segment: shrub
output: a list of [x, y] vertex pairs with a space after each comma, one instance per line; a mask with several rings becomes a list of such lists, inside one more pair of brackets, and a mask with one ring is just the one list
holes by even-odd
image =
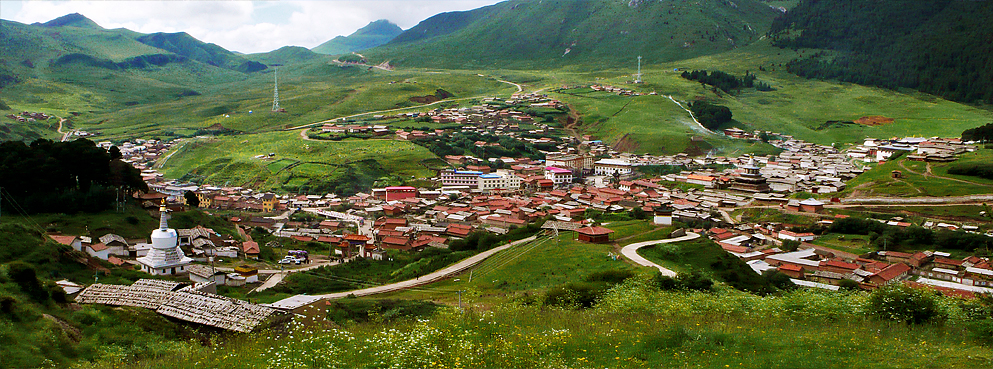
[[0, 299], [0, 313], [9, 314], [13, 313], [14, 309], [16, 305], [17, 301], [14, 297], [8, 296], [2, 296]]
[[15, 283], [19, 285], [22, 291], [27, 294], [33, 299], [40, 302], [44, 302], [50, 298], [49, 291], [45, 288], [37, 277], [36, 270], [32, 265], [18, 261], [8, 263], [8, 275]]
[[592, 273], [585, 278], [585, 282], [603, 282], [611, 284], [618, 284], [629, 278], [633, 277], [636, 274], [630, 270], [606, 270]]
[[607, 290], [607, 285], [603, 283], [573, 282], [560, 287], [555, 288], [548, 291], [545, 296], [545, 304], [554, 306], [578, 308], [587, 308], [592, 307], [598, 297]]
[[987, 345], [993, 345], [993, 318], [989, 318], [982, 320], [976, 321], [969, 324], [969, 328], [970, 336], [977, 341]]
[[926, 290], [919, 290], [900, 285], [881, 288], [870, 294], [867, 310], [868, 314], [877, 319], [903, 322], [909, 324], [920, 324], [944, 320], [947, 316], [939, 307], [936, 294]]
[[796, 288], [798, 286], [791, 281], [789, 276], [777, 270], [767, 270], [762, 276], [773, 286], [779, 289], [784, 290], [791, 290]]
[[712, 289], [714, 281], [697, 271], [692, 271], [694, 272], [681, 274], [674, 278], [658, 273], [654, 276], [653, 280], [656, 286], [662, 290], [688, 290], [710, 292]]
[[858, 282], [848, 279], [843, 279], [839, 282], [838, 286], [839, 286], [841, 290], [851, 290], [856, 291], [860, 289], [861, 288]]

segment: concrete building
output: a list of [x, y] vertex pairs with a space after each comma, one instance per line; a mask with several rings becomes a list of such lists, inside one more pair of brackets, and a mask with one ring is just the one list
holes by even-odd
[[600, 176], [614, 175], [616, 173], [621, 176], [631, 174], [632, 172], [632, 166], [630, 162], [620, 159], [602, 159], [594, 163], [594, 171], [595, 175]]
[[484, 173], [477, 171], [468, 171], [444, 170], [440, 174], [440, 179], [442, 183], [442, 186], [467, 186], [471, 188], [476, 188], [478, 185], [478, 177]]
[[522, 178], [505, 171], [499, 171], [496, 173], [479, 175], [477, 187], [481, 191], [518, 190], [521, 188]]
[[573, 174], [571, 170], [555, 167], [550, 166], [545, 168], [544, 175], [545, 178], [553, 181], [555, 186], [566, 185], [573, 182]]

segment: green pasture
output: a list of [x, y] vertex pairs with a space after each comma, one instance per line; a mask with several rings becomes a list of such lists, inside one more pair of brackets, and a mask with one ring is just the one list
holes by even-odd
[[[211, 184], [249, 185], [260, 186], [259, 189], [279, 190], [284, 187], [298, 188], [309, 183], [312, 188], [323, 182], [346, 178], [337, 178], [344, 174], [347, 167], [357, 170], [369, 169], [368, 174], [379, 172], [384, 175], [398, 175], [407, 180], [430, 177], [435, 173], [421, 164], [422, 160], [433, 158], [432, 154], [422, 147], [404, 141], [384, 140], [304, 141], [296, 130], [255, 134], [193, 139], [178, 148], [176, 153], [167, 161], [163, 169], [166, 176], [173, 178], [183, 178]], [[287, 170], [285, 168], [297, 162], [302, 162]], [[271, 158], [267, 157], [269, 153], [276, 154]], [[259, 154], [265, 158], [256, 158]]]
[[[846, 188], [841, 194], [863, 197], [889, 196], [898, 197], [933, 196], [960, 196], [993, 193], [993, 181], [977, 177], [957, 175], [951, 175], [947, 173], [949, 167], [958, 163], [987, 162], [993, 158], [993, 150], [982, 149], [975, 152], [960, 155], [961, 160], [949, 163], [929, 163], [913, 161], [903, 158], [887, 162], [881, 165], [875, 165], [872, 169], [849, 181]], [[900, 178], [893, 178], [893, 171], [900, 171]], [[927, 173], [930, 166], [931, 173]]]
[[817, 237], [812, 243], [816, 245], [823, 246], [855, 254], [860, 255], [877, 250], [869, 244], [869, 236], [863, 235], [841, 234], [830, 233]]
[[[580, 281], [592, 272], [620, 269], [634, 270], [635, 267], [620, 258], [614, 260], [610, 255], [614, 248], [608, 244], [592, 244], [574, 240], [575, 232], [563, 232], [557, 237], [541, 237], [536, 240], [501, 252], [483, 261], [471, 270], [471, 281], [469, 270], [458, 277], [459, 281], [449, 280], [433, 284], [431, 288], [441, 290], [472, 289], [500, 295], [519, 292], [539, 293], [569, 282]], [[409, 294], [433, 296], [436, 294], [429, 292], [406, 292], [404, 296]]]

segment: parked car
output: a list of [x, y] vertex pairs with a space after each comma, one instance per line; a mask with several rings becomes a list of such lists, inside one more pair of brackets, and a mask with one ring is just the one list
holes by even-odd
[[294, 264], [299, 265], [304, 262], [304, 260], [291, 256], [287, 256], [277, 262], [280, 264]]

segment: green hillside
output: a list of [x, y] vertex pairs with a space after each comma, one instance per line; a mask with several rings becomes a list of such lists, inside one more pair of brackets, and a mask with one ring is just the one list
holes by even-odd
[[245, 60], [239, 56], [215, 44], [201, 42], [183, 31], [178, 33], [157, 33], [140, 36], [136, 40], [142, 43], [158, 48], [172, 52], [209, 65], [235, 70], [246, 73], [263, 70], [267, 67], [261, 63]]
[[330, 59], [303, 47], [293, 46], [285, 46], [276, 50], [266, 53], [260, 53], [243, 55], [244, 59], [268, 65], [273, 65], [277, 64], [281, 65], [290, 64], [303, 63], [318, 60]]
[[184, 144], [167, 162], [165, 173], [169, 177], [206, 183], [248, 186], [262, 190], [288, 191], [310, 193], [334, 193], [350, 195], [371, 187], [375, 181], [392, 176], [401, 176], [403, 181], [428, 178], [435, 173], [420, 162], [435, 156], [426, 149], [408, 142], [389, 139], [347, 140], [338, 142], [324, 141], [304, 141], [296, 131], [241, 135], [210, 139], [195, 139]]
[[754, 0], [735, 1], [709, 0], [690, 2], [672, 0], [654, 1], [600, 0], [560, 1], [528, 1], [515, 0], [464, 12], [443, 13], [430, 18], [403, 33], [387, 44], [363, 54], [378, 60], [391, 60], [398, 65], [458, 68], [542, 68], [578, 64], [601, 68], [615, 67], [619, 63], [634, 66], [639, 55], [655, 61], [680, 59], [730, 50], [754, 42], [765, 32], [778, 12], [765, 4]]
[[[630, 84], [635, 68], [588, 71], [575, 67], [530, 72], [529, 77], [520, 72], [506, 74], [518, 81], [530, 78], [533, 89], [542, 89], [552, 97], [570, 104], [582, 119], [574, 128], [579, 132], [591, 135], [621, 149], [637, 152], [668, 153], [683, 152], [704, 153], [711, 149], [730, 154], [751, 151], [765, 152], [763, 145], [748, 147], [745, 142], [706, 132], [694, 123], [686, 112], [665, 96], [670, 96], [683, 104], [700, 99], [731, 108], [735, 126], [749, 130], [761, 129], [793, 135], [801, 139], [823, 144], [843, 144], [860, 142], [866, 137], [886, 138], [900, 136], [956, 136], [966, 129], [988, 123], [993, 116], [988, 110], [912, 91], [897, 91], [848, 83], [807, 79], [787, 72], [785, 66], [789, 61], [809, 52], [785, 50], [770, 45], [766, 39], [732, 51], [669, 62], [652, 62], [643, 67], [643, 84]], [[739, 94], [717, 93], [697, 82], [680, 77], [681, 70], [719, 70], [741, 76], [748, 72], [757, 75], [758, 81], [770, 84], [774, 91], [744, 90]], [[587, 87], [561, 90], [560, 86], [612, 85], [642, 93], [642, 96], [627, 97], [605, 92], [595, 92]], [[830, 124], [829, 121], [852, 121], [874, 114], [894, 118], [894, 123], [875, 126], [852, 124]], [[654, 91], [660, 96], [646, 96]]]
[[833, 52], [815, 54], [794, 60], [788, 66], [791, 72], [811, 78], [832, 79], [890, 88], [912, 88], [956, 101], [993, 103], [993, 71], [990, 67], [993, 63], [993, 31], [988, 26], [993, 18], [993, 3], [985, 1], [941, 0], [927, 1], [905, 0], [886, 0], [869, 2], [857, 0], [804, 1], [774, 22], [772, 32], [776, 45], [786, 48], [803, 48], [826, 49]]
[[334, 55], [364, 50], [385, 44], [403, 32], [402, 28], [387, 20], [384, 19], [375, 21], [356, 31], [348, 36], [338, 36], [310, 50], [316, 53]]

